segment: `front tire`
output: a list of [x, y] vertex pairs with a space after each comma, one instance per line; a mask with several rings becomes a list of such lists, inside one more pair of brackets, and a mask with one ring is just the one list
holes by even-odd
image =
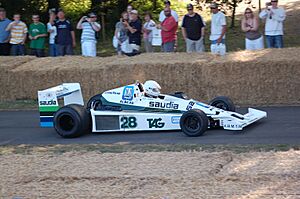
[[230, 98], [225, 96], [221, 96], [217, 97], [210, 101], [209, 105], [222, 109], [226, 111], [230, 111], [235, 112], [236, 108], [234, 104]]
[[180, 126], [183, 133], [190, 137], [195, 137], [200, 136], [204, 134], [208, 127], [208, 118], [204, 112], [198, 109], [193, 109], [186, 112], [181, 116], [180, 121]]
[[71, 104], [61, 108], [55, 113], [54, 118], [54, 127], [59, 135], [65, 138], [73, 138], [81, 136], [86, 133], [91, 131], [91, 118], [88, 111], [82, 106], [80, 105], [75, 104]]

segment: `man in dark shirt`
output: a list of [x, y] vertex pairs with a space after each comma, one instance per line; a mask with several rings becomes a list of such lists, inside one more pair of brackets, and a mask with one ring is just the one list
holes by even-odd
[[55, 25], [57, 29], [56, 44], [57, 44], [58, 56], [71, 55], [73, 55], [73, 48], [76, 46], [75, 33], [71, 24], [70, 21], [66, 20], [64, 11], [63, 10], [59, 10], [57, 14], [58, 18], [58, 20], [54, 22], [52, 22], [50, 23]]
[[128, 30], [129, 43], [132, 49], [133, 49], [133, 53], [137, 53], [138, 54], [141, 44], [141, 40], [142, 22], [139, 20], [138, 15], [138, 11], [136, 10], [132, 10], [130, 14], [130, 22], [124, 22], [125, 26]]
[[204, 44], [203, 44], [205, 29], [205, 24], [202, 19], [202, 17], [198, 14], [194, 12], [194, 9], [192, 4], [188, 4], [187, 6], [188, 14], [185, 15], [183, 19], [182, 26], [182, 30], [183, 38], [185, 39], [186, 43], [186, 50], [188, 53], [191, 52], [204, 52]]

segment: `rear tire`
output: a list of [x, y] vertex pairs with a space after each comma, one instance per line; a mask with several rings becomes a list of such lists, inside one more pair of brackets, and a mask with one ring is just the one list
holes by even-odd
[[209, 105], [222, 109], [226, 111], [230, 111], [235, 112], [236, 108], [234, 104], [230, 98], [225, 96], [221, 96], [217, 97], [210, 101]]
[[75, 104], [71, 104], [61, 108], [55, 113], [54, 118], [54, 127], [59, 135], [65, 138], [73, 138], [81, 136], [85, 134], [86, 133], [91, 132], [91, 117], [89, 113], [83, 106]]
[[204, 112], [198, 109], [193, 109], [186, 112], [181, 116], [180, 121], [180, 126], [183, 133], [190, 137], [195, 137], [200, 136], [204, 134], [208, 127], [208, 118]]

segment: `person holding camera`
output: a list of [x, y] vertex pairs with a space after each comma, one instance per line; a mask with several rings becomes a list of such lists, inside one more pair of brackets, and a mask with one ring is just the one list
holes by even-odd
[[129, 15], [127, 11], [123, 11], [125, 12], [122, 12], [120, 21], [117, 22], [115, 26], [115, 32], [113, 40], [113, 44], [116, 49], [118, 55], [122, 55], [122, 50], [121, 48], [122, 46], [128, 39], [127, 33], [128, 31], [125, 26], [125, 21], [129, 22], [128, 21], [129, 19]]
[[19, 14], [14, 14], [13, 17], [14, 21], [9, 24], [6, 29], [6, 31], [10, 31], [10, 36], [11, 52], [13, 56], [25, 55], [25, 44], [27, 36], [28, 30], [28, 29], [25, 23], [21, 21], [21, 15]]
[[266, 7], [258, 16], [262, 19], [266, 19], [265, 30], [267, 48], [283, 48], [283, 23], [286, 17], [286, 14], [284, 9], [278, 7], [278, 0], [271, 0], [271, 2], [267, 3], [266, 2]]
[[100, 24], [96, 22], [97, 18], [97, 15], [94, 13], [89, 13], [88, 16], [83, 16], [79, 21], [77, 24], [77, 29], [82, 29], [81, 40], [81, 44], [82, 54], [83, 56], [96, 57], [96, 56], [97, 49], [96, 51], [97, 38], [95, 37], [99, 37], [97, 35], [101, 28], [101, 26]]

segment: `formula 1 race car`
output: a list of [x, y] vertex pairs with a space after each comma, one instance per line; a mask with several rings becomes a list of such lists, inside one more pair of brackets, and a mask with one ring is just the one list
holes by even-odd
[[[38, 92], [38, 96], [40, 116], [40, 127], [54, 127], [59, 135], [66, 138], [77, 137], [90, 132], [145, 131], [180, 130], [185, 134], [192, 137], [201, 136], [209, 128], [222, 128], [228, 130], [240, 130], [258, 120], [267, 116], [266, 112], [251, 108], [248, 109], [248, 113], [244, 115], [235, 112], [235, 107], [232, 101], [227, 97], [221, 96], [214, 99], [208, 104], [197, 101], [192, 99], [188, 99], [184, 93], [178, 92], [171, 94], [159, 94], [155, 96], [149, 96], [146, 92], [143, 84], [136, 82], [137, 83], [106, 91], [92, 97], [84, 107], [83, 99], [79, 83], [67, 83]], [[58, 99], [64, 98], [64, 105], [60, 108]]]

